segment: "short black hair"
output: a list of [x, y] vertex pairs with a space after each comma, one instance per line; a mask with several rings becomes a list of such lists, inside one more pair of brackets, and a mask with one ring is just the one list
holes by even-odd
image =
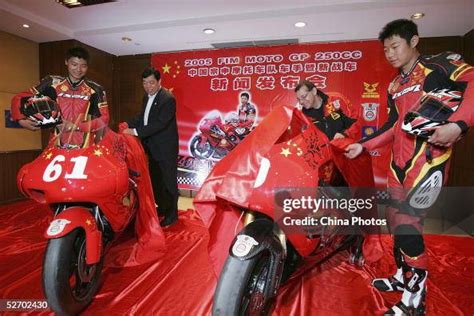
[[418, 28], [416, 24], [412, 20], [404, 19], [398, 19], [393, 21], [392, 21], [385, 25], [379, 34], [378, 38], [382, 43], [386, 39], [391, 37], [397, 35], [404, 39], [409, 43], [413, 36], [418, 35]]
[[247, 99], [250, 99], [250, 97], [249, 93], [245, 92], [242, 92], [240, 95], [240, 97], [247, 97]]
[[142, 73], [142, 79], [144, 79], [152, 75], [154, 76], [157, 81], [159, 81], [161, 77], [161, 73], [156, 69], [153, 67], [147, 67]]
[[71, 47], [73, 48], [69, 48], [66, 53], [66, 61], [70, 59], [71, 58], [76, 57], [80, 59], [84, 59], [89, 65], [90, 60], [90, 56], [88, 51], [85, 48], [81, 47]]
[[302, 88], [304, 86], [310, 91], [314, 88], [316, 88], [315, 84], [310, 81], [306, 80], [301, 80], [297, 85], [294, 90], [294, 92], [296, 92]]

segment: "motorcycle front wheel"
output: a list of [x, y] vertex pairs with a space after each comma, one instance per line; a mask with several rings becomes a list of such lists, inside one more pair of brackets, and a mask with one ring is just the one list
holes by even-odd
[[202, 136], [195, 136], [192, 140], [190, 144], [190, 149], [191, 153], [194, 157], [202, 159], [206, 159], [212, 156], [215, 150], [215, 149], [210, 143], [207, 139], [204, 144], [201, 144], [202, 140]]
[[265, 296], [270, 265], [270, 257], [268, 253], [261, 253], [248, 260], [242, 261], [231, 256], [228, 257], [222, 271], [216, 289], [212, 311], [212, 315], [217, 316], [226, 315], [267, 315], [271, 306], [271, 299]]
[[85, 259], [86, 253], [85, 232], [81, 229], [76, 229], [65, 236], [58, 238], [49, 240], [45, 255], [43, 266], [43, 285], [45, 294], [50, 307], [57, 315], [76, 315], [90, 304], [98, 289], [99, 285], [103, 261], [93, 265], [87, 265]]

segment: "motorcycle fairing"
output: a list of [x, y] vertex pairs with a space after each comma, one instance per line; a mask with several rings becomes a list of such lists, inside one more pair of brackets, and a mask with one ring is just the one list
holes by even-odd
[[[25, 165], [20, 169], [17, 178], [18, 187], [27, 196], [43, 204], [52, 204], [68, 202], [90, 202], [98, 205], [101, 210], [108, 214], [107, 218], [114, 231], [121, 231], [131, 216], [129, 206], [122, 202], [127, 195], [129, 186], [128, 181], [129, 176], [126, 162], [121, 155], [116, 154], [116, 147], [125, 146], [122, 140], [113, 133], [108, 133], [106, 137], [98, 144], [85, 148], [71, 150], [52, 146], [48, 146], [42, 154], [32, 162]], [[81, 176], [71, 176], [78, 164], [77, 158], [82, 158], [85, 162]], [[55, 168], [60, 171], [59, 176], [55, 177]]]
[[[49, 239], [60, 238], [70, 233], [75, 229], [79, 228], [85, 230], [86, 240], [86, 263], [90, 265], [97, 263], [100, 261], [102, 249], [102, 232], [97, 228], [97, 224], [95, 219], [88, 209], [81, 207], [71, 207], [55, 216], [54, 218], [44, 235], [45, 238]], [[61, 228], [56, 230], [52, 227], [59, 224], [60, 222]]]

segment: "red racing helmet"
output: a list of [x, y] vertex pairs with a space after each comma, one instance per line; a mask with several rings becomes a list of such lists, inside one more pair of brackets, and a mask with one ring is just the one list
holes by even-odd
[[436, 128], [449, 123], [449, 118], [459, 107], [463, 99], [463, 94], [461, 91], [449, 89], [435, 89], [423, 96], [418, 107], [414, 110], [408, 112], [405, 116], [402, 126], [402, 130], [410, 134], [425, 138], [427, 138], [433, 134]]
[[20, 108], [20, 112], [30, 119], [36, 122], [39, 127], [43, 128], [47, 128], [61, 123], [62, 122], [60, 109], [58, 104], [48, 96], [37, 95], [28, 99]]

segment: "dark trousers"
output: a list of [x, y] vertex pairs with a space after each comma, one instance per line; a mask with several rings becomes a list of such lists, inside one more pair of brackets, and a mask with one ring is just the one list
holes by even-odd
[[177, 216], [178, 191], [177, 182], [177, 168], [176, 161], [174, 164], [167, 161], [157, 161], [150, 157], [149, 158], [149, 167], [155, 200], [158, 205], [158, 214], [164, 216], [167, 218]]

